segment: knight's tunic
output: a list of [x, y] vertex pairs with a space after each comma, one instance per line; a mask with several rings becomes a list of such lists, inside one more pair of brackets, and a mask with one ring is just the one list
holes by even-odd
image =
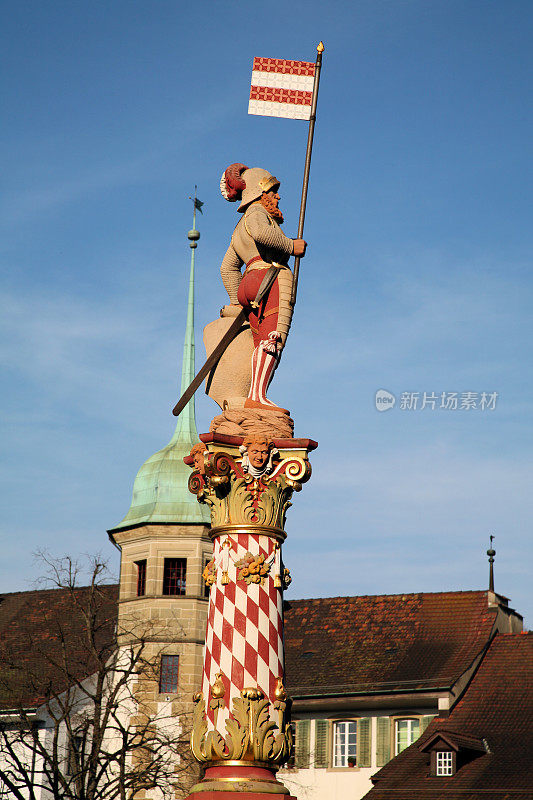
[[[284, 344], [290, 325], [292, 314], [290, 299], [292, 284], [292, 274], [287, 265], [288, 258], [293, 252], [293, 240], [285, 236], [279, 225], [258, 201], [249, 206], [235, 228], [228, 248], [221, 265], [221, 275], [232, 304], [240, 303], [248, 311], [255, 344], [266, 338], [271, 331], [277, 330], [281, 335]], [[250, 305], [259, 289], [265, 270], [273, 265], [279, 268], [278, 276], [265, 300], [256, 314]], [[241, 273], [242, 265], [247, 265], [243, 276]]]

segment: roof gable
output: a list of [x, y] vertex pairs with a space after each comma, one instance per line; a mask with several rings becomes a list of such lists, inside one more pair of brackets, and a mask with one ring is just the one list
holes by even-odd
[[434, 749], [447, 749], [457, 752], [461, 750], [479, 752], [487, 752], [487, 747], [481, 738], [467, 736], [451, 731], [437, 731], [435, 734], [418, 745], [418, 749], [422, 752], [428, 752]]

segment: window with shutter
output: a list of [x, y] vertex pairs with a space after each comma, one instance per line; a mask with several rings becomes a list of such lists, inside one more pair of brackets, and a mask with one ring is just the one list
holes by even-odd
[[329, 729], [329, 724], [328, 720], [315, 720], [315, 743], [314, 764], [315, 768], [328, 768], [328, 751]]
[[424, 732], [430, 723], [435, 717], [437, 715], [424, 715], [421, 719], [421, 723], [420, 730], [421, 734]]
[[371, 718], [359, 718], [358, 723], [357, 752], [357, 765], [360, 767], [371, 767]]
[[294, 762], [294, 767], [299, 768], [309, 768], [310, 752], [310, 720], [299, 720], [295, 722], [295, 739]]
[[390, 717], [377, 717], [377, 766], [379, 767], [383, 766], [389, 762], [391, 757], [390, 752]]
[[420, 720], [417, 718], [405, 718], [395, 720], [395, 755], [398, 755], [420, 737]]
[[357, 763], [357, 721], [353, 720], [333, 722], [333, 767], [344, 767], [355, 766]]

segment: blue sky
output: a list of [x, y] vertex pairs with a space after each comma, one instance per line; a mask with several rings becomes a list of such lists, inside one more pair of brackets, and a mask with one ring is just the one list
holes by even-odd
[[[105, 532], [127, 513], [136, 469], [171, 438], [185, 320], [192, 190], [205, 202], [197, 264], [197, 363], [202, 357], [201, 330], [226, 300], [218, 270], [237, 213], [218, 192], [220, 172], [233, 161], [268, 167], [280, 178], [286, 233], [295, 236], [307, 130], [304, 122], [247, 116], [251, 60], [257, 56], [313, 60], [318, 39], [326, 42], [305, 235], [310, 247], [302, 263], [298, 304], [289, 342], [270, 395], [294, 414], [297, 435], [318, 439], [313, 478], [290, 510], [285, 558], [293, 574], [292, 597], [486, 588], [488, 536], [496, 534], [496, 586], [531, 623], [532, 411], [531, 350], [531, 34], [533, 10], [529, 2], [426, 0], [269, 4], [116, 0], [25, 2], [3, 3], [2, 249], [3, 487], [1, 590], [31, 588], [36, 569], [32, 553], [42, 546], [57, 554], [102, 551], [116, 568], [118, 560]], [[498, 392], [495, 410], [401, 409], [401, 392], [467, 392]], [[206, 430], [218, 407], [202, 395], [197, 400], [198, 429]], [[379, 414], [373, 397], [379, 388], [397, 396], [395, 408]]]

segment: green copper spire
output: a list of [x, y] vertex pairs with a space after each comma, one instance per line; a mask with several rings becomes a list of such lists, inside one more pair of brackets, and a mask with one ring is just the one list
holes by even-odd
[[[194, 395], [178, 417], [175, 431], [168, 445], [150, 457], [141, 467], [134, 481], [132, 502], [127, 515], [113, 530], [149, 523], [200, 524], [210, 524], [210, 515], [207, 507], [199, 504], [195, 496], [188, 491], [188, 481], [192, 470], [182, 462], [199, 439], [195, 419], [195, 400]], [[186, 390], [195, 375], [194, 314], [194, 289], [195, 251], [200, 234], [196, 227], [196, 211], [201, 210], [202, 202], [196, 198], [196, 187], [193, 202], [193, 227], [188, 233], [191, 257], [187, 318], [183, 355], [180, 395]]]

